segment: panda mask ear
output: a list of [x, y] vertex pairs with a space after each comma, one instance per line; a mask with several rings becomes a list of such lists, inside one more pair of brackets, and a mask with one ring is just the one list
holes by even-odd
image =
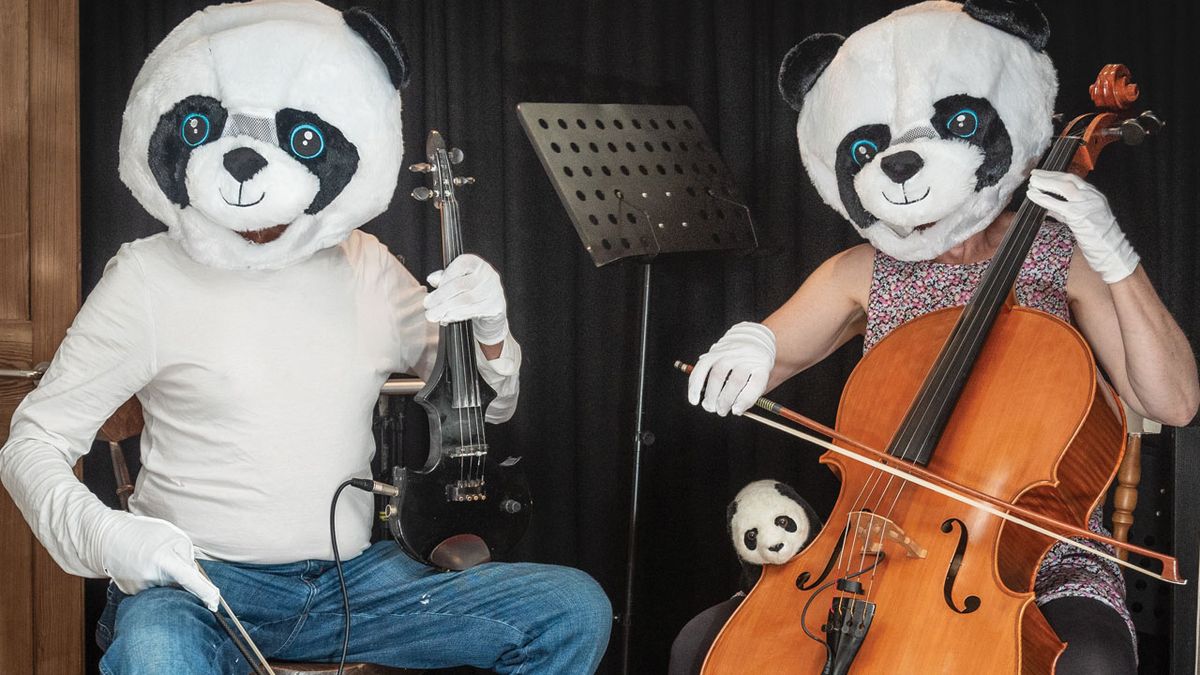
[[963, 11], [976, 20], [1025, 40], [1037, 51], [1044, 51], [1049, 39], [1049, 24], [1040, 7], [1030, 0], [966, 0], [963, 6]]
[[395, 38], [374, 15], [364, 8], [354, 7], [343, 12], [343, 18], [348, 27], [357, 32], [379, 56], [387, 68], [391, 81], [397, 90], [403, 89], [409, 82], [411, 72], [409, 59], [403, 42]]
[[845, 40], [843, 36], [830, 33], [822, 33], [809, 36], [791, 49], [783, 59], [778, 78], [778, 86], [785, 101], [797, 112], [801, 110], [804, 98], [834, 57]]

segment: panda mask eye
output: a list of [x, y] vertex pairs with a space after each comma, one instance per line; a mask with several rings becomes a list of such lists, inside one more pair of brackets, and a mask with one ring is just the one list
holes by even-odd
[[194, 148], [204, 143], [209, 138], [211, 131], [211, 123], [207, 115], [195, 112], [187, 115], [184, 119], [180, 126], [180, 135], [184, 143], [189, 147]]
[[970, 138], [977, 132], [979, 125], [979, 115], [973, 110], [969, 108], [964, 108], [950, 116], [946, 123], [947, 130], [952, 134], [960, 138]]
[[878, 145], [873, 141], [866, 139], [858, 139], [851, 144], [850, 151], [851, 159], [858, 167], [862, 167], [873, 159], [879, 150]]
[[324, 134], [315, 126], [306, 122], [295, 126], [289, 134], [289, 145], [288, 150], [299, 159], [308, 160], [315, 159], [325, 152]]
[[797, 531], [797, 524], [791, 517], [784, 515], [780, 515], [774, 521], [776, 526], [790, 533], [793, 533]]
[[743, 541], [747, 549], [752, 551], [756, 549], [757, 545], [757, 536], [758, 532], [756, 527], [745, 532], [743, 536]]

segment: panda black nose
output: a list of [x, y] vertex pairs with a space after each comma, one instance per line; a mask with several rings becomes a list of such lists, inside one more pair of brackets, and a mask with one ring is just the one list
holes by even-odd
[[921, 157], [915, 151], [907, 150], [886, 157], [880, 160], [883, 172], [896, 183], [903, 183], [912, 177], [922, 168], [924, 163]]
[[784, 546], [785, 543], [781, 542], [769, 547], [769, 550], [773, 552], [779, 552]]
[[224, 167], [238, 182], [244, 182], [250, 179], [268, 164], [267, 160], [251, 148], [240, 147], [225, 153], [223, 160]]

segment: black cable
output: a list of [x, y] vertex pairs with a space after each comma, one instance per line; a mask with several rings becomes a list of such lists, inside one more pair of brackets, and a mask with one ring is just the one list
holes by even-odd
[[350, 632], [351, 617], [349, 603], [349, 598], [343, 569], [337, 543], [335, 517], [337, 503], [341, 493], [345, 488], [353, 484], [354, 479], [343, 482], [336, 490], [331, 501], [330, 516], [330, 529], [331, 543], [343, 601], [344, 621], [343, 641], [340, 659], [337, 672], [338, 675], [343, 675], [344, 668], [347, 655]]

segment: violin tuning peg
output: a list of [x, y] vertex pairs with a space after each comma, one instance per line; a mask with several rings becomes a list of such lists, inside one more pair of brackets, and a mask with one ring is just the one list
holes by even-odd
[[460, 186], [473, 185], [477, 180], [473, 177], [455, 177], [452, 182], [456, 186]]
[[1148, 131], [1138, 119], [1128, 119], [1120, 124], [1119, 129], [1122, 142], [1128, 145], [1139, 145], [1144, 139]]
[[411, 194], [413, 198], [419, 201], [426, 201], [435, 195], [435, 193], [431, 188], [421, 186], [414, 189]]
[[428, 163], [419, 163], [408, 166], [409, 171], [417, 173], [430, 173], [432, 170], [432, 166]]
[[1139, 121], [1146, 130], [1151, 133], [1155, 132], [1165, 126], [1165, 122], [1152, 111], [1148, 110], [1141, 113], [1138, 118]]
[[459, 164], [463, 160], [464, 156], [463, 152], [458, 148], [452, 148], [448, 154], [451, 164]]

